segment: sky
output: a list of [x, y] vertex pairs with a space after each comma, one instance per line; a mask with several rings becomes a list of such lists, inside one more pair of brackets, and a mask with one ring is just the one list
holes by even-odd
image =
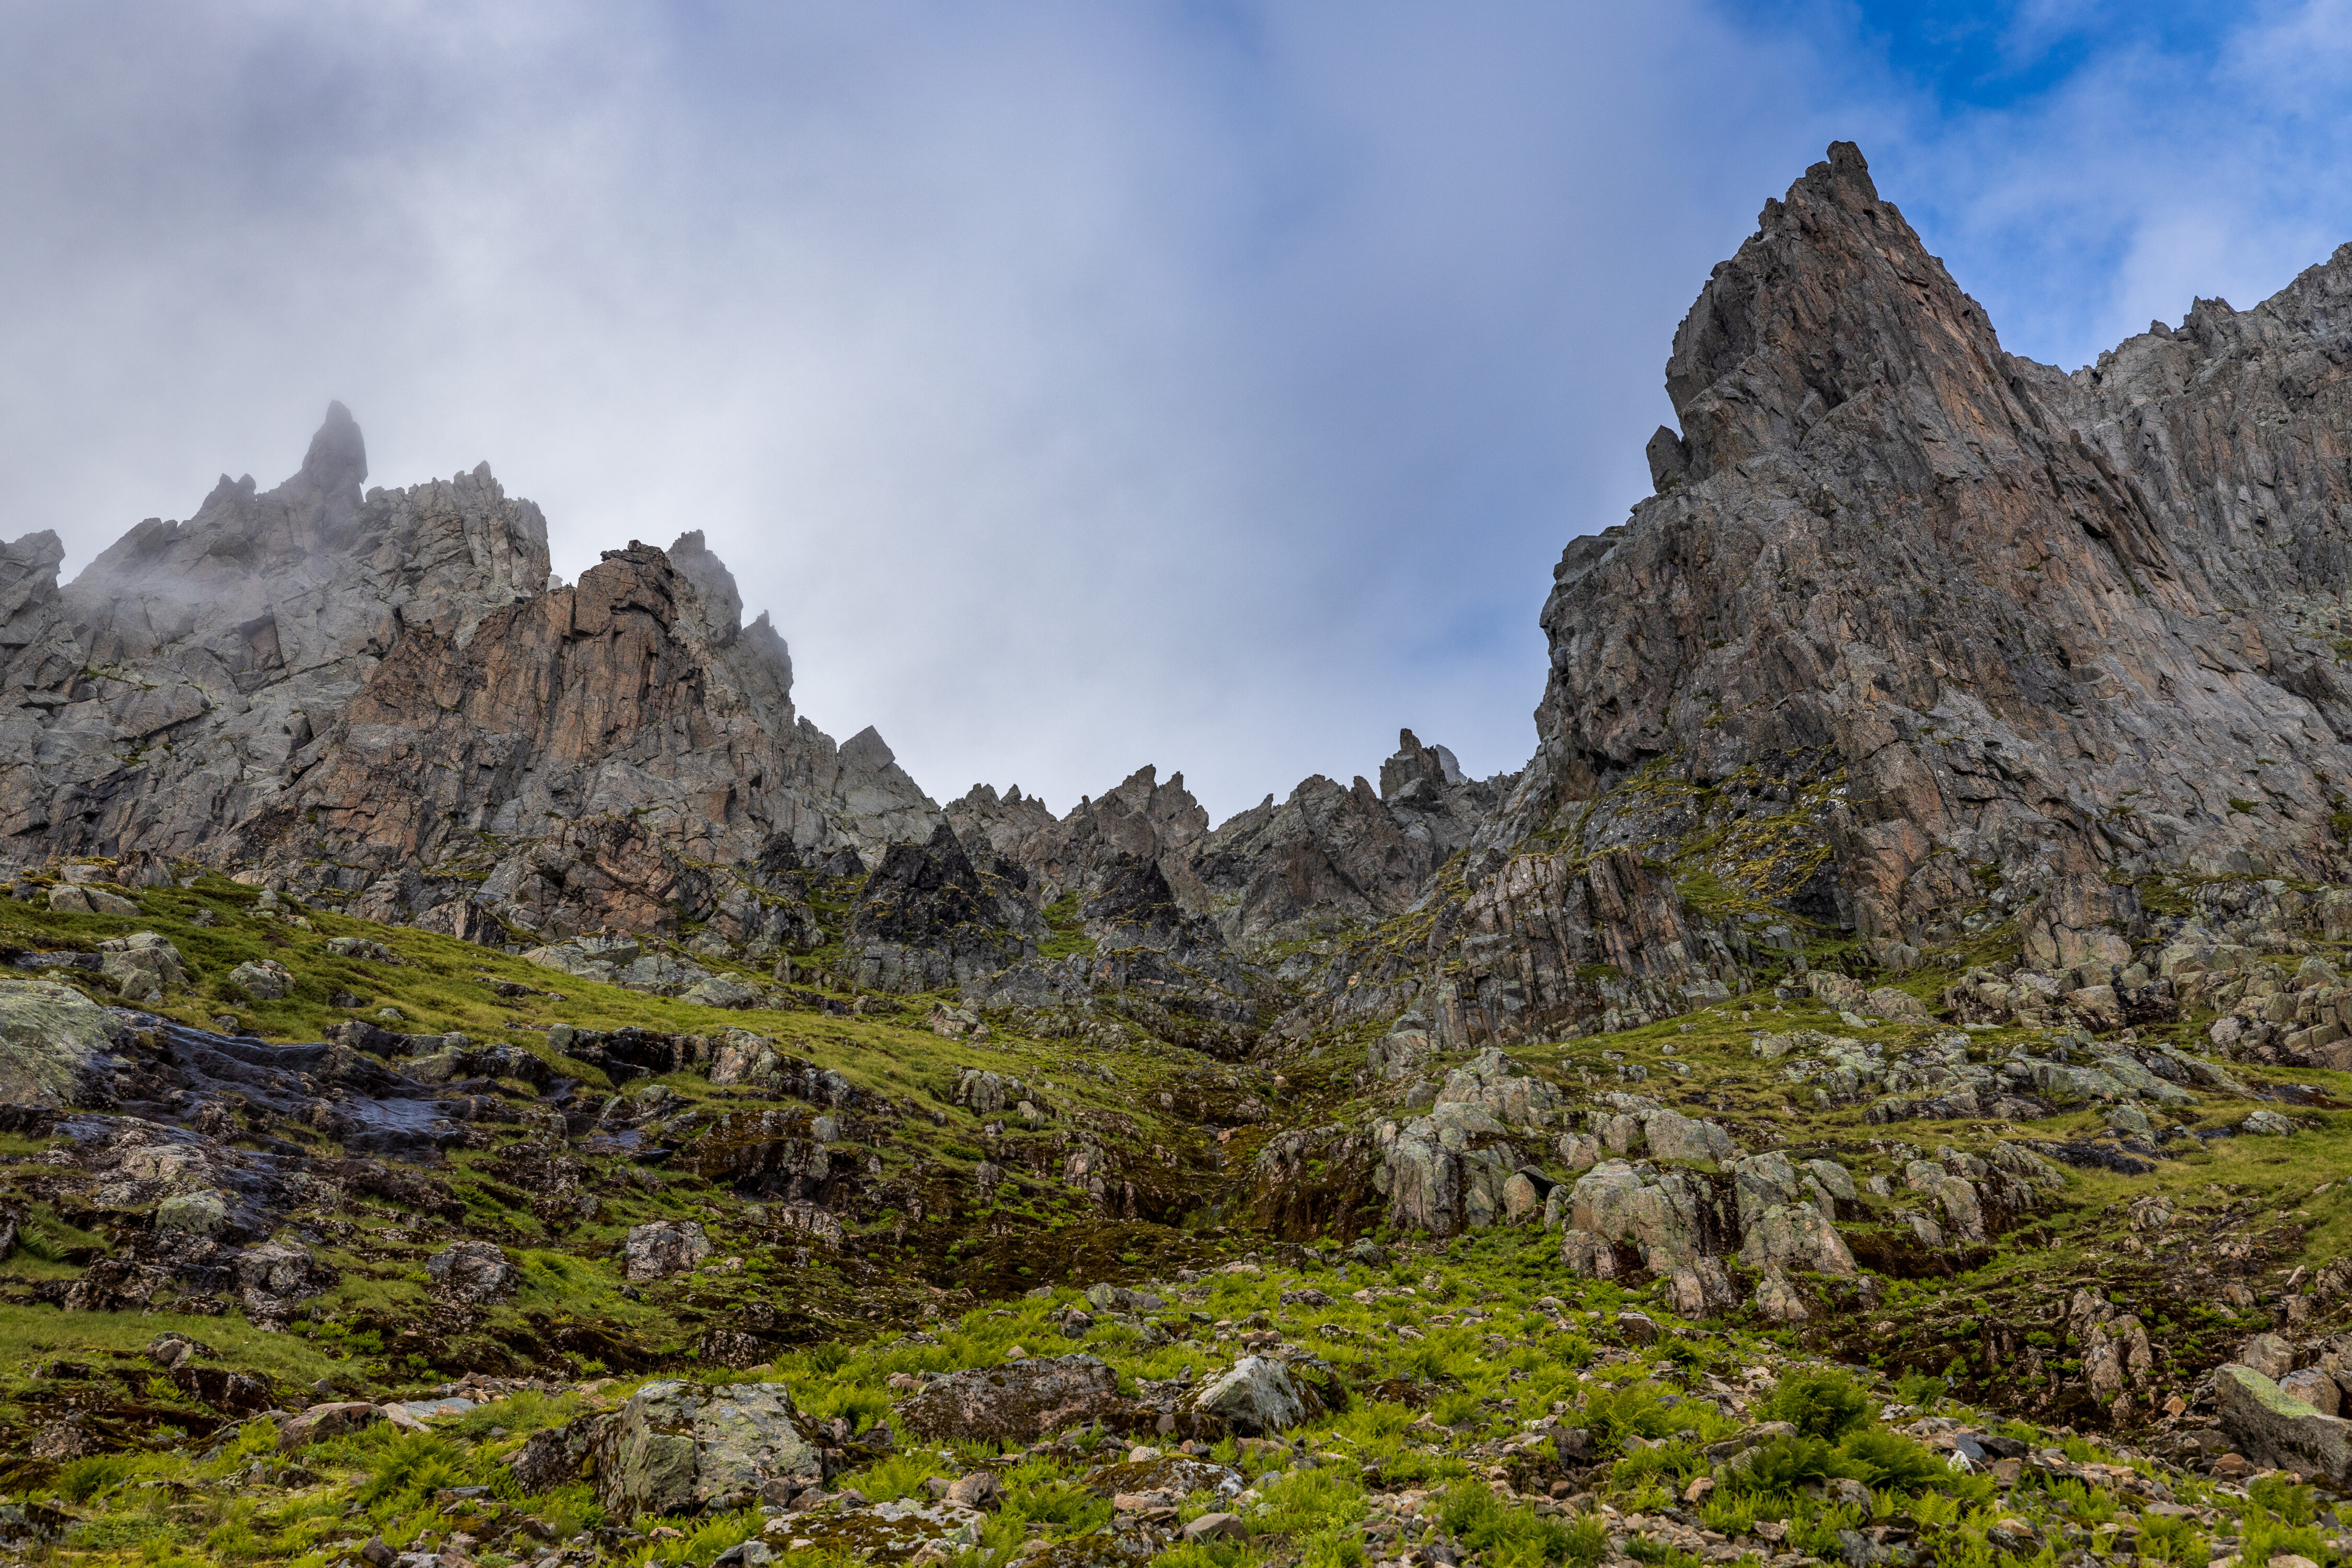
[[2204, 294], [2250, 307], [2352, 236], [2352, 3], [1906, 5], [1799, 0], [1406, 5], [1373, 0], [725, 4], [103, 1], [0, 6], [0, 536], [57, 530], [73, 571], [142, 516], [186, 517], [223, 471], [272, 484], [294, 470], [329, 399], [349, 404], [367, 434], [373, 484], [403, 485], [488, 463], [510, 490], [541, 503], [567, 579], [620, 544], [700, 529], [792, 644], [800, 710], [839, 739], [873, 723], [935, 798], [1016, 783], [1061, 811], [1147, 763], [1184, 777], [1218, 818], [1315, 774], [1374, 774], [1405, 725], [1484, 775], [1525, 763], [1547, 662], [1538, 615], [1566, 542], [1617, 522], [1648, 489], [1643, 443], [1671, 414], [1661, 382], [1674, 329], [1709, 272], [1832, 139], [1847, 139], [2016, 352], [2070, 368]]

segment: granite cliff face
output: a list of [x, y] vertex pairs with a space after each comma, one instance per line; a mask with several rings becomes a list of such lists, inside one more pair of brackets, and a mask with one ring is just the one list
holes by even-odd
[[1544, 612], [1553, 668], [1538, 720], [1550, 808], [1596, 797], [1653, 760], [1671, 757], [1684, 778], [1750, 795], [1842, 775], [1839, 798], [1823, 816], [1838, 914], [1864, 934], [1913, 944], [1953, 940], [1990, 882], [2040, 899], [2044, 946], [2075, 954], [2080, 934], [2134, 917], [2128, 880], [2150, 867], [2303, 876], [2341, 873], [2342, 847], [2328, 823], [2347, 770], [2344, 668], [2335, 637], [2346, 584], [2341, 450], [2352, 420], [2342, 388], [2345, 329], [2329, 306], [2352, 282], [2352, 254], [2343, 252], [2246, 317], [2201, 300], [2182, 334], [2150, 333], [2071, 378], [2002, 353], [1987, 320], [1874, 189], [1858, 152], [1842, 144], [1763, 214], [1760, 231], [1716, 272], [1677, 334], [1666, 382], [1684, 426], [1650, 447], [1659, 492], [1623, 527], [1570, 545]]

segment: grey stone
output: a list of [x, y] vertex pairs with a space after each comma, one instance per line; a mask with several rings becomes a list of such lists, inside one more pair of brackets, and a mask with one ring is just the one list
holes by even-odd
[[711, 1246], [699, 1223], [663, 1220], [636, 1226], [628, 1232], [622, 1249], [625, 1276], [632, 1281], [651, 1280], [690, 1270], [698, 1266], [710, 1255]]
[[2284, 1378], [2295, 1367], [2297, 1357], [2293, 1344], [2279, 1334], [2265, 1331], [2252, 1336], [2238, 1350], [2235, 1361], [2275, 1382]]
[[156, 932], [145, 931], [100, 942], [101, 972], [115, 984], [120, 1000], [131, 1005], [153, 1005], [163, 1001], [166, 991], [184, 985], [187, 976], [184, 959], [173, 943]]
[[485, 1240], [459, 1240], [427, 1259], [427, 1273], [437, 1288], [460, 1300], [476, 1302], [492, 1300], [511, 1293], [520, 1283], [520, 1273], [500, 1247]]
[[1247, 1527], [1239, 1516], [1230, 1512], [1210, 1512], [1200, 1515], [1185, 1524], [1181, 1531], [1181, 1539], [1188, 1542], [1230, 1540], [1239, 1541], [1247, 1539]]
[[1792, 1268], [1848, 1277], [1857, 1272], [1853, 1256], [1832, 1224], [1811, 1205], [1775, 1205], [1765, 1210], [1747, 1230], [1740, 1255], [1743, 1263], [1769, 1271]]
[[383, 1419], [379, 1407], [366, 1401], [318, 1403], [287, 1418], [279, 1426], [278, 1451], [286, 1454], [312, 1442], [349, 1435]]
[[760, 1496], [764, 1484], [780, 1479], [812, 1486], [822, 1480], [822, 1453], [804, 1427], [787, 1386], [780, 1384], [704, 1384], [667, 1379], [643, 1385], [596, 1439], [596, 1490], [603, 1506], [623, 1519], [646, 1513], [686, 1514], [743, 1507]]
[[2343, 1413], [2343, 1392], [2337, 1382], [2326, 1373], [2315, 1367], [2288, 1373], [2276, 1380], [2282, 1393], [2287, 1397], [2308, 1405], [2324, 1415], [2339, 1417]]
[[2214, 1373], [2215, 1404], [2223, 1428], [2241, 1453], [2258, 1465], [2292, 1469], [2340, 1483], [2352, 1477], [2352, 1421], [2325, 1414], [2283, 1392], [2278, 1384], [2262, 1373], [2239, 1363], [2228, 1363]]
[[56, 983], [0, 978], [0, 1103], [58, 1107], [71, 1104], [111, 1066], [112, 1028], [107, 1014], [78, 990]]
[[291, 990], [294, 983], [293, 976], [284, 964], [269, 958], [238, 964], [228, 973], [227, 981], [255, 1001], [274, 1001], [283, 999]]
[[227, 1226], [230, 1207], [223, 1194], [214, 1190], [205, 1189], [169, 1196], [157, 1205], [153, 1222], [158, 1228], [207, 1237], [217, 1235]]
[[1322, 1404], [1310, 1390], [1302, 1389], [1281, 1361], [1256, 1355], [1245, 1355], [1193, 1395], [1192, 1409], [1223, 1423], [1229, 1430], [1243, 1436], [1258, 1436], [1286, 1430], [1321, 1413]]
[[739, 1009], [757, 1006], [761, 1001], [761, 994], [753, 987], [733, 976], [719, 974], [695, 984], [680, 994], [680, 1000], [693, 1005], [727, 1009]]
[[1095, 1423], [1117, 1408], [1117, 1380], [1106, 1363], [1095, 1356], [1074, 1354], [1056, 1358], [1034, 1357], [993, 1367], [965, 1368], [934, 1379], [897, 1408], [900, 1424], [912, 1435], [932, 1440], [1031, 1441], [1048, 1433]]

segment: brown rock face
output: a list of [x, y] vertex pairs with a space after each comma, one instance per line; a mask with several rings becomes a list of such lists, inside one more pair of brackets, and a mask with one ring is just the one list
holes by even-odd
[[[357, 426], [335, 405], [296, 477], [268, 493], [226, 478], [192, 521], [142, 522], [60, 591], [55, 536], [33, 534], [0, 551], [0, 825], [13, 859], [85, 852], [291, 865], [333, 859], [374, 919], [424, 917], [458, 934], [504, 941], [498, 915], [556, 935], [606, 923], [656, 931], [706, 913], [712, 891], [688, 861], [748, 865], [778, 841], [821, 856], [929, 836], [940, 816], [871, 730], [840, 749], [793, 712], [789, 652], [764, 616], [745, 627], [733, 578], [694, 532], [666, 552], [639, 544], [609, 553], [573, 587], [551, 586], [544, 521], [531, 504], [509, 499], [485, 467], [448, 481], [361, 494], [366, 458]], [[477, 847], [485, 831], [524, 846], [467, 901], [417, 870]]]
[[2312, 873], [2338, 865], [2325, 782], [2352, 764], [2338, 728], [2345, 689], [2331, 636], [2346, 577], [2332, 458], [2348, 427], [2331, 315], [2352, 274], [2346, 252], [2246, 318], [2200, 303], [2187, 334], [2141, 338], [2074, 379], [2003, 353], [1987, 320], [1873, 186], [1859, 153], [1843, 142], [1762, 214], [1759, 232], [1714, 274], [1677, 334], [1666, 382], [1685, 429], [1652, 445], [1660, 491], [1622, 526], [1570, 546], [1543, 615], [1553, 668], [1538, 718], [1544, 811], [1559, 814], [1661, 759], [1689, 783], [1839, 781], [1841, 796], [1823, 820], [1842, 911], [1864, 934], [1912, 941], [1956, 935], [1958, 912], [1982, 898], [1969, 868], [1994, 867], [2053, 952], [2133, 906], [2109, 877], [2158, 863]]
[[[371, 854], [386, 867], [439, 853], [452, 835], [479, 830], [529, 834], [551, 822], [637, 810], [651, 837], [702, 859], [749, 858], [772, 834], [821, 837], [827, 827], [807, 788], [823, 758], [787, 753], [794, 735], [783, 663], [758, 658], [775, 639], [762, 621], [730, 647], [713, 647], [691, 584], [656, 549], [634, 543], [584, 574], [580, 583], [492, 612], [465, 641], [425, 628], [400, 637], [368, 674], [314, 765], [296, 774], [296, 799], [315, 818], [320, 844], [335, 855]], [[385, 780], [413, 781], [387, 791]]]

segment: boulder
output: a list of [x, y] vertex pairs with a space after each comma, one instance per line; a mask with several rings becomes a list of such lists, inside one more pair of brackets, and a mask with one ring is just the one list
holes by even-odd
[[216, 1236], [227, 1226], [231, 1212], [226, 1195], [215, 1190], [204, 1189], [169, 1196], [157, 1205], [152, 1221], [157, 1229], [205, 1237]]
[[100, 942], [101, 972], [115, 984], [120, 999], [128, 1004], [151, 1005], [161, 1002], [167, 989], [184, 984], [187, 979], [184, 960], [172, 942], [156, 932], [145, 931]]
[[1626, 1243], [1637, 1248], [1652, 1271], [1665, 1274], [1706, 1250], [1700, 1179], [1683, 1173], [1657, 1173], [1617, 1160], [1597, 1165], [1576, 1182], [1570, 1196], [1564, 1221], [1571, 1230], [1584, 1232], [1604, 1243]]
[[662, 1220], [637, 1226], [629, 1230], [622, 1250], [625, 1278], [632, 1281], [650, 1280], [693, 1269], [710, 1255], [711, 1246], [699, 1223]]
[[1766, 1268], [1755, 1294], [1754, 1303], [1759, 1312], [1769, 1321], [1783, 1322], [1803, 1321], [1809, 1315], [1802, 1295], [1786, 1275], [1777, 1268]]
[[822, 1452], [783, 1384], [706, 1384], [667, 1379], [642, 1386], [597, 1436], [595, 1453], [597, 1498], [606, 1510], [622, 1520], [643, 1513], [692, 1514], [746, 1507], [760, 1496], [763, 1485], [777, 1479], [811, 1487], [822, 1481]]
[[1850, 977], [1833, 971], [1812, 970], [1805, 977], [1806, 987], [1816, 999], [1837, 1011], [1861, 1013], [1870, 1010], [1870, 996], [1866, 989]]
[[762, 999], [760, 993], [751, 985], [732, 976], [717, 974], [694, 984], [680, 994], [679, 1000], [688, 1004], [723, 1009], [743, 1009], [759, 1005]]
[[1738, 1304], [1739, 1295], [1718, 1259], [1702, 1257], [1695, 1258], [1675, 1270], [1669, 1283], [1669, 1300], [1677, 1316], [1696, 1321], [1725, 1310]]
[[2287, 1373], [2276, 1380], [2281, 1390], [2286, 1396], [2308, 1405], [2324, 1415], [2337, 1416], [2343, 1415], [2343, 1392], [2336, 1381], [2326, 1373], [2316, 1368], [2308, 1368]]
[[439, 1289], [457, 1299], [471, 1302], [488, 1301], [512, 1292], [519, 1286], [521, 1275], [501, 1248], [488, 1241], [461, 1240], [429, 1258], [426, 1270]]
[[279, 1429], [278, 1452], [287, 1454], [307, 1444], [352, 1434], [383, 1418], [378, 1406], [366, 1401], [319, 1403], [288, 1418]]
[[1869, 991], [1864, 999], [1864, 1005], [1859, 1011], [1869, 1013], [1893, 1023], [1928, 1025], [1934, 1022], [1933, 1016], [1923, 1003], [1908, 994], [1891, 987], [1879, 987]]
[[2220, 1367], [2214, 1376], [2215, 1400], [2222, 1428], [2239, 1451], [2257, 1465], [2294, 1469], [2308, 1476], [2323, 1476], [2339, 1484], [2352, 1478], [2352, 1421], [2325, 1414], [2283, 1391], [2278, 1384], [2252, 1367], [2233, 1363]]
[[1649, 1113], [1641, 1122], [1645, 1142], [1652, 1157], [1662, 1160], [1728, 1162], [1738, 1151], [1727, 1130], [1710, 1121], [1688, 1118], [1670, 1110], [1662, 1109]]
[[1749, 1226], [1739, 1255], [1742, 1262], [1769, 1273], [1792, 1268], [1850, 1277], [1856, 1272], [1853, 1256], [1832, 1224], [1813, 1205], [1798, 1204], [1770, 1206]]
[[2236, 1363], [2250, 1368], [2274, 1381], [2283, 1380], [2295, 1366], [2296, 1353], [2292, 1343], [2278, 1334], [2265, 1331], [2252, 1336], [2240, 1348], [2235, 1358]]
[[398, 964], [402, 962], [394, 950], [375, 941], [357, 936], [337, 936], [330, 939], [326, 945], [329, 952], [337, 957], [386, 964]]
[[1448, 1074], [1436, 1097], [1435, 1105], [1473, 1104], [1506, 1127], [1540, 1126], [1550, 1121], [1560, 1102], [1558, 1089], [1543, 1079], [1527, 1076], [1524, 1068], [1510, 1061], [1499, 1048], [1488, 1047]]
[[60, 912], [85, 913], [129, 917], [141, 914], [140, 909], [135, 901], [117, 892], [97, 886], [66, 886], [50, 889], [47, 900], [50, 910]]
[[1202, 1514], [1185, 1524], [1181, 1531], [1181, 1540], [1188, 1543], [1223, 1541], [1243, 1541], [1247, 1539], [1247, 1527], [1239, 1516], [1230, 1512], [1217, 1511]]
[[308, 1250], [299, 1245], [268, 1240], [238, 1251], [232, 1259], [235, 1278], [250, 1310], [257, 1305], [266, 1313], [279, 1303], [314, 1292], [313, 1260]]
[[273, 959], [265, 959], [238, 964], [229, 972], [227, 981], [255, 1001], [273, 1001], [284, 998], [292, 989], [294, 978], [285, 965]]
[[2244, 1133], [2257, 1135], [2282, 1136], [2292, 1134], [2295, 1130], [2294, 1122], [2279, 1112], [2265, 1109], [2254, 1111], [2239, 1124], [2240, 1131]]
[[1093, 1355], [1075, 1354], [1055, 1358], [1033, 1357], [994, 1367], [967, 1368], [940, 1376], [897, 1407], [900, 1424], [913, 1436], [932, 1440], [1029, 1441], [1069, 1426], [1089, 1425], [1119, 1409], [1116, 1378], [1108, 1365]]
[[1229, 1431], [1249, 1437], [1287, 1430], [1321, 1413], [1322, 1404], [1310, 1390], [1303, 1390], [1282, 1362], [1249, 1354], [1202, 1387], [1191, 1403], [1197, 1413], [1219, 1420]]
[[108, 1014], [77, 989], [52, 982], [0, 979], [0, 1103], [62, 1108], [86, 1094], [111, 1063], [112, 1025]]
[[592, 1415], [560, 1427], [546, 1427], [531, 1433], [521, 1447], [508, 1456], [504, 1461], [513, 1473], [522, 1493], [534, 1496], [579, 1479], [596, 1445], [597, 1438], [613, 1419], [612, 1415]]

